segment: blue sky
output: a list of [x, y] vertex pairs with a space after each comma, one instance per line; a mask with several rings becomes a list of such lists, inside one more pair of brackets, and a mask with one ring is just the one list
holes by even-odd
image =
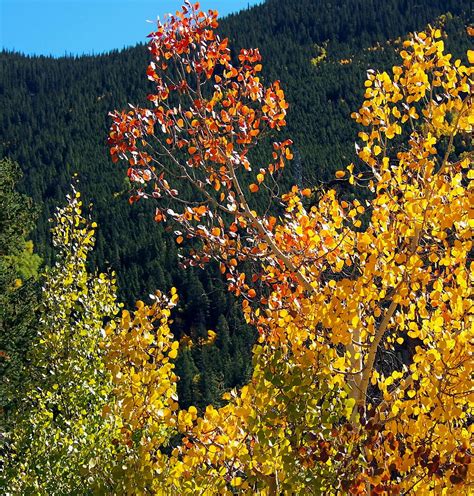
[[[30, 54], [36, 54], [60, 56], [67, 54], [75, 55], [97, 53], [121, 48], [145, 41], [147, 34], [153, 30], [153, 23], [146, 22], [166, 13], [178, 10], [182, 4], [182, 0], [0, 0], [0, 41], [2, 48]], [[203, 9], [217, 9], [221, 16], [262, 2], [260, 0], [203, 0], [199, 3]]]

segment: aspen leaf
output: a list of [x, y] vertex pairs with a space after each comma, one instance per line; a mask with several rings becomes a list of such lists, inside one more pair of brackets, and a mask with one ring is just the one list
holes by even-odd
[[250, 191], [253, 193], [257, 192], [259, 189], [258, 185], [254, 184], [251, 184], [249, 187]]
[[172, 349], [168, 354], [169, 358], [174, 359], [176, 358], [178, 354], [178, 350], [176, 349]]

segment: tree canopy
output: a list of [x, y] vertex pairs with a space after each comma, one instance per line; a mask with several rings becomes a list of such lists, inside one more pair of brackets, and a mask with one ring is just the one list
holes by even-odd
[[[472, 169], [472, 153], [465, 142], [473, 129], [472, 69], [445, 53], [441, 30], [429, 27], [403, 43], [402, 62], [387, 72], [368, 71], [364, 103], [352, 116], [368, 130], [359, 133], [358, 162], [336, 173], [336, 178], [368, 189], [367, 199], [340, 200], [334, 189], [316, 193], [294, 186], [289, 193], [279, 196], [277, 174], [293, 156], [290, 140], [273, 141], [269, 166], [253, 165], [248, 158], [251, 147], [265, 144], [261, 136], [284, 128], [287, 105], [279, 82], [264, 85], [260, 79], [261, 57], [258, 51], [242, 49], [234, 63], [226, 41], [215, 34], [217, 13], [203, 13], [187, 2], [181, 11], [170, 17], [150, 35], [151, 62], [147, 74], [157, 87], [147, 98], [153, 105], [114, 113], [109, 139], [113, 160], [126, 159], [129, 179], [137, 185], [132, 201], [144, 198], [157, 201], [155, 220], [176, 223], [176, 241], [197, 240], [189, 255], [191, 265], [217, 260], [232, 292], [243, 297], [243, 312], [260, 333], [251, 381], [219, 411], [209, 407], [195, 425], [191, 414], [183, 415], [185, 444], [175, 449], [171, 464], [171, 484], [178, 488], [184, 474], [189, 493], [212, 487], [224, 494], [234, 486], [271, 495], [314, 487], [328, 495], [341, 489], [355, 493], [398, 493], [415, 489], [419, 495], [470, 483], [468, 443], [473, 430], [469, 423], [472, 401], [470, 347], [472, 336]], [[250, 196], [262, 190], [281, 207], [278, 217], [252, 208]], [[193, 186], [192, 198], [180, 194], [175, 177]], [[391, 361], [405, 342], [409, 360]], [[253, 263], [251, 279], [245, 271], [244, 262]], [[315, 429], [314, 418], [324, 422], [322, 428]]]

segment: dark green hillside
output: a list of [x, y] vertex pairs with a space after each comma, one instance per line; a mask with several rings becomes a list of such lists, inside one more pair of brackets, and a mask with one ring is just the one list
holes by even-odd
[[[153, 204], [129, 205], [124, 170], [110, 161], [106, 145], [109, 111], [144, 101], [149, 87], [145, 74], [148, 58], [145, 46], [140, 46], [99, 56], [54, 59], [4, 52], [0, 54], [2, 73], [0, 81], [1, 115], [0, 156], [10, 157], [20, 163], [24, 171], [22, 189], [43, 207], [34, 241], [46, 261], [51, 257], [47, 220], [55, 206], [62, 203], [73, 173], [79, 172], [80, 188], [94, 206], [94, 216], [100, 226], [93, 264], [101, 268], [110, 267], [117, 271], [122, 300], [130, 302], [144, 297], [156, 289], [177, 286], [182, 301], [174, 323], [176, 334], [189, 330], [196, 343], [210, 328], [220, 331], [216, 346], [196, 347], [181, 355], [178, 373], [182, 374], [181, 396], [201, 405], [215, 399], [222, 389], [241, 382], [247, 372], [253, 334], [243, 323], [216, 270], [211, 267], [205, 271], [184, 271], [179, 268], [175, 242], [152, 219]], [[471, 2], [467, 0], [300, 0], [269, 0], [263, 4], [223, 19], [220, 29], [222, 34], [230, 37], [232, 47], [259, 47], [264, 57], [265, 78], [281, 80], [291, 106], [286, 135], [295, 141], [295, 158], [287, 173], [286, 182], [310, 185], [329, 180], [337, 167], [352, 160], [356, 128], [349, 116], [361, 101], [366, 68], [390, 67], [395, 61], [396, 39], [425, 26], [444, 13], [449, 37], [449, 49], [458, 54], [465, 52], [469, 43], [463, 26], [469, 22]]]

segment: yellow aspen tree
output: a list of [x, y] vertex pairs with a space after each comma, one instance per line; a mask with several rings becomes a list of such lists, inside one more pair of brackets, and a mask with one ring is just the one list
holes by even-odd
[[153, 305], [146, 305], [141, 301], [137, 301], [135, 313], [123, 310], [120, 319], [111, 321], [106, 330], [106, 335], [102, 345], [106, 351], [105, 364], [112, 378], [114, 401], [103, 409], [104, 419], [111, 419], [119, 425], [121, 434], [117, 439], [124, 448], [116, 462], [123, 467], [124, 478], [118, 481], [118, 494], [147, 494], [160, 473], [167, 471], [167, 456], [159, 450], [168, 445], [171, 437], [177, 433], [177, 412], [178, 408], [173, 360], [177, 357], [179, 343], [173, 339], [169, 326], [170, 310], [175, 306], [177, 299], [176, 290], [172, 289], [170, 299], [158, 292], [153, 297]]
[[[367, 129], [359, 134], [358, 154], [360, 162], [336, 173], [336, 178], [369, 189], [369, 199], [345, 201], [330, 189], [308, 203], [313, 191], [295, 187], [279, 198], [277, 176], [291, 156], [291, 140], [275, 141], [270, 165], [251, 166], [249, 152], [263, 137], [283, 129], [288, 105], [279, 83], [263, 85], [259, 50], [242, 50], [233, 65], [227, 43], [215, 34], [217, 12], [203, 13], [189, 3], [162, 24], [150, 36], [151, 63], [147, 73], [156, 90], [147, 97], [152, 106], [111, 113], [113, 121], [109, 137], [112, 159], [128, 161], [128, 176], [138, 187], [130, 200], [151, 199], [157, 200], [156, 220], [177, 223], [176, 240], [197, 239], [189, 263], [201, 265], [212, 259], [218, 260], [230, 290], [241, 297], [246, 320], [256, 326], [261, 336], [254, 350], [254, 373], [249, 384], [227, 396], [228, 404], [219, 410], [209, 406], [201, 417], [194, 408], [177, 413], [176, 427], [184, 439], [171, 451], [166, 468], [154, 467], [155, 456], [145, 462], [153, 474], [150, 489], [157, 494], [302, 494], [407, 494], [468, 494], [472, 484], [472, 455], [468, 447], [472, 434], [472, 254], [473, 202], [472, 179], [473, 83], [472, 52], [468, 53], [471, 67], [445, 53], [441, 30], [430, 28], [407, 39], [400, 54], [402, 62], [389, 72], [368, 71], [364, 103], [352, 116]], [[264, 190], [280, 215], [252, 209], [250, 196]], [[381, 367], [390, 355], [407, 344], [411, 351], [404, 363]], [[191, 198], [179, 192], [184, 182], [194, 190]], [[252, 263], [252, 277], [244, 271], [245, 262]]]
[[115, 484], [115, 460], [121, 447], [114, 442], [121, 434], [112, 418], [104, 419], [101, 410], [112, 402], [112, 381], [104, 362], [104, 353], [100, 346], [104, 331], [104, 321], [114, 319], [119, 309], [115, 293], [115, 281], [110, 274], [90, 274], [87, 269], [87, 257], [95, 243], [95, 224], [87, 220], [82, 213], [83, 206], [80, 194], [73, 187], [66, 206], [57, 210], [54, 216], [53, 244], [57, 250], [56, 264], [44, 275], [38, 336], [33, 343], [30, 358], [30, 374], [24, 388], [24, 394], [19, 399], [11, 432], [6, 433], [5, 457], [0, 472], [0, 483], [6, 495], [21, 494], [49, 495], [111, 493]]

